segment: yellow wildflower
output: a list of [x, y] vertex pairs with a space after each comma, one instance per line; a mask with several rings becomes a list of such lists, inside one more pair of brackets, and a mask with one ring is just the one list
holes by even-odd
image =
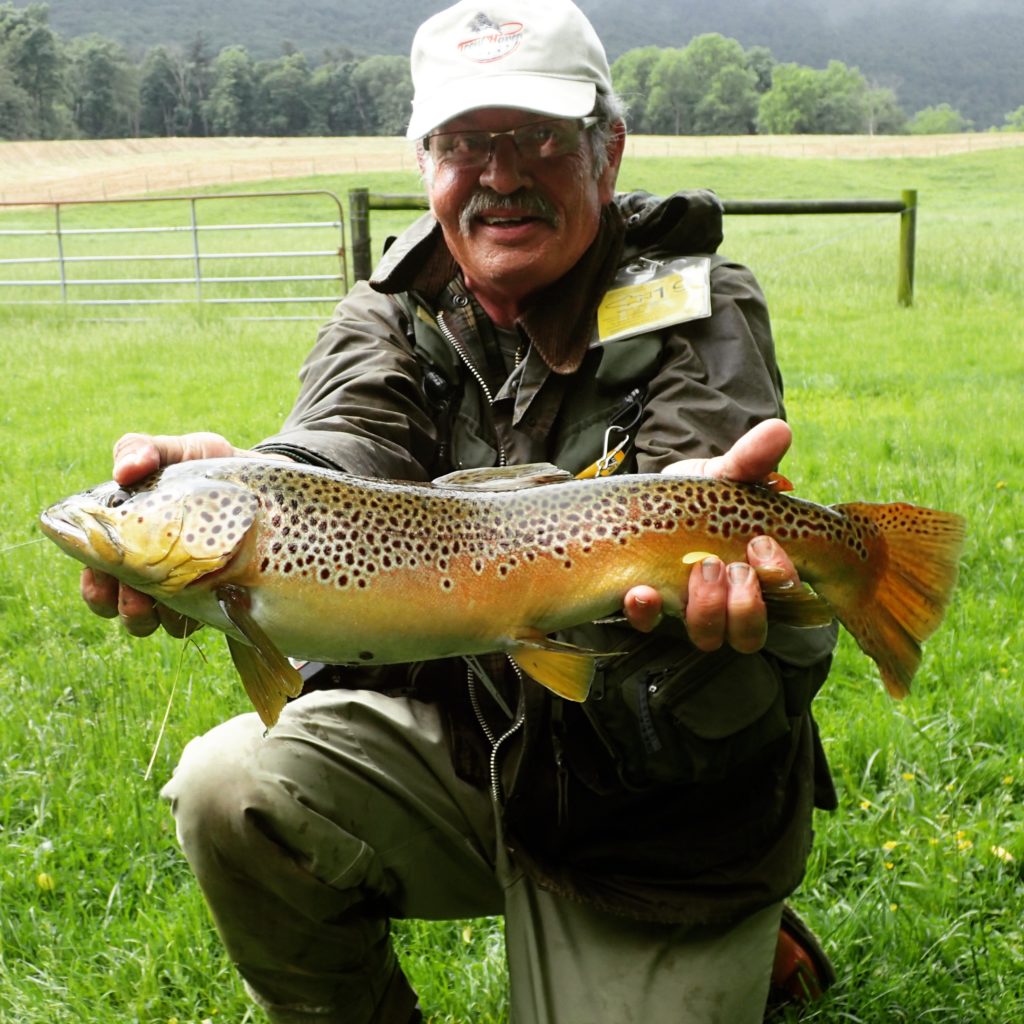
[[39, 889], [45, 892], [52, 892], [55, 888], [55, 882], [53, 876], [46, 872], [39, 872], [36, 877], [36, 883]]
[[990, 848], [990, 852], [1000, 860], [1008, 864], [1014, 862], [1015, 858], [1010, 852], [1003, 847], [998, 845], [994, 845]]

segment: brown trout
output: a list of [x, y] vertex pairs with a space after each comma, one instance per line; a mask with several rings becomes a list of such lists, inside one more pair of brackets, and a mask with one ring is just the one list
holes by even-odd
[[550, 639], [549, 634], [615, 614], [631, 586], [648, 583], [660, 592], [666, 612], [678, 614], [693, 551], [711, 552], [728, 561], [743, 559], [749, 538], [768, 533], [783, 545], [809, 587], [768, 592], [769, 614], [787, 610], [786, 621], [810, 626], [837, 618], [876, 663], [891, 695], [905, 696], [921, 657], [920, 644], [937, 629], [954, 586], [965, 527], [960, 516], [901, 503], [818, 505], [758, 485], [663, 475], [637, 475], [580, 480], [546, 465], [457, 472], [428, 485], [365, 479], [292, 463], [238, 458], [192, 461], [173, 465], [132, 487], [105, 484], [57, 503], [41, 515], [42, 530], [71, 556], [226, 634], [234, 663], [258, 712], [269, 727], [302, 683], [286, 656], [335, 664], [385, 664], [503, 651], [528, 675], [567, 699], [585, 700], [598, 654]]

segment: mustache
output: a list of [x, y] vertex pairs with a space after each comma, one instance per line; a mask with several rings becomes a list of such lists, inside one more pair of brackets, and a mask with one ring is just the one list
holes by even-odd
[[488, 188], [481, 188], [474, 191], [462, 206], [459, 217], [459, 225], [463, 234], [469, 234], [473, 219], [485, 213], [499, 216], [503, 213], [536, 217], [547, 222], [553, 227], [558, 227], [558, 214], [552, 203], [542, 195], [529, 189], [520, 189], [510, 194], [502, 194]]

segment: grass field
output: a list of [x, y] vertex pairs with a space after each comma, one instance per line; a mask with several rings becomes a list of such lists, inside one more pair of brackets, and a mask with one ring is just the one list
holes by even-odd
[[[840, 810], [817, 818], [817, 843], [796, 904], [822, 936], [840, 974], [836, 989], [804, 1019], [823, 1022], [1017, 1024], [1024, 1001], [1024, 583], [1018, 560], [1024, 552], [1024, 432], [1020, 425], [1024, 380], [1024, 168], [1013, 150], [920, 160], [636, 159], [626, 165], [619, 185], [656, 191], [706, 185], [728, 198], [895, 196], [910, 186], [920, 190], [916, 302], [910, 310], [896, 305], [896, 217], [733, 217], [723, 250], [755, 267], [769, 295], [797, 444], [783, 467], [802, 495], [818, 501], [904, 499], [962, 512], [971, 523], [959, 590], [944, 627], [930, 643], [910, 700], [896, 705], [883, 693], [871, 664], [844, 639], [833, 675], [815, 705], [840, 792]], [[213, 429], [246, 444], [274, 430], [291, 403], [297, 367], [313, 336], [308, 323], [235, 323], [186, 311], [152, 322], [113, 325], [0, 310], [0, 357], [5, 370], [0, 435], [0, 891], [0, 1021], [16, 1024], [190, 1024], [257, 1021], [217, 941], [156, 792], [187, 739], [247, 705], [218, 635], [204, 632], [188, 645], [163, 636], [139, 642], [87, 612], [76, 597], [77, 569], [37, 533], [34, 517], [50, 501], [108, 476], [111, 444], [121, 432]], [[489, 1024], [505, 1020], [500, 928], [492, 921], [399, 925], [407, 969], [432, 1021]], [[409, 174], [300, 179], [288, 186], [415, 191]], [[376, 243], [412, 215], [392, 214], [372, 221]]]

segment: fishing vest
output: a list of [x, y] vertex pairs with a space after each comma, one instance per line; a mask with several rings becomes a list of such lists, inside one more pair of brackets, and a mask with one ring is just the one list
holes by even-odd
[[[594, 475], [595, 463], [617, 447], [616, 458], [603, 467], [605, 471], [631, 472], [636, 470], [632, 447], [642, 415], [648, 384], [658, 371], [662, 359], [666, 322], [649, 329], [629, 329], [608, 341], [594, 339], [579, 370], [570, 377], [556, 380], [562, 391], [558, 413], [545, 442], [545, 451], [536, 461], [548, 461], [576, 475]], [[436, 314], [407, 293], [394, 296], [408, 318], [410, 338], [423, 369], [422, 387], [425, 400], [441, 435], [435, 476], [457, 469], [499, 465], [490, 400], [435, 321]], [[726, 259], [718, 254], [706, 257], [707, 274]]]
[[[612, 754], [620, 779], [630, 786], [708, 782], [726, 778], [777, 740], [784, 742], [827, 675], [834, 635], [786, 660], [764, 653], [743, 655], [727, 647], [709, 654], [692, 648], [680, 623], [668, 621], [654, 633], [642, 638], [628, 626], [589, 626], [567, 631], [561, 638], [593, 650], [629, 649], [629, 655], [609, 660], [596, 674], [590, 698], [582, 708], [604, 751]], [[541, 457], [574, 474], [589, 475], [604, 471], [631, 472], [637, 468], [633, 447], [648, 385], [660, 368], [667, 324], [654, 329], [634, 331], [609, 342], [595, 342], [562, 394], [558, 414]], [[407, 315], [410, 335], [423, 370], [422, 389], [439, 433], [437, 465], [431, 469], [435, 477], [456, 468], [496, 466], [499, 462], [489, 398], [437, 324], [434, 313], [408, 294], [394, 296]], [[600, 787], [601, 767], [580, 748], [573, 771]], [[556, 700], [552, 713], [557, 720], [564, 710]], [[726, 260], [717, 255], [710, 258], [712, 267]]]

